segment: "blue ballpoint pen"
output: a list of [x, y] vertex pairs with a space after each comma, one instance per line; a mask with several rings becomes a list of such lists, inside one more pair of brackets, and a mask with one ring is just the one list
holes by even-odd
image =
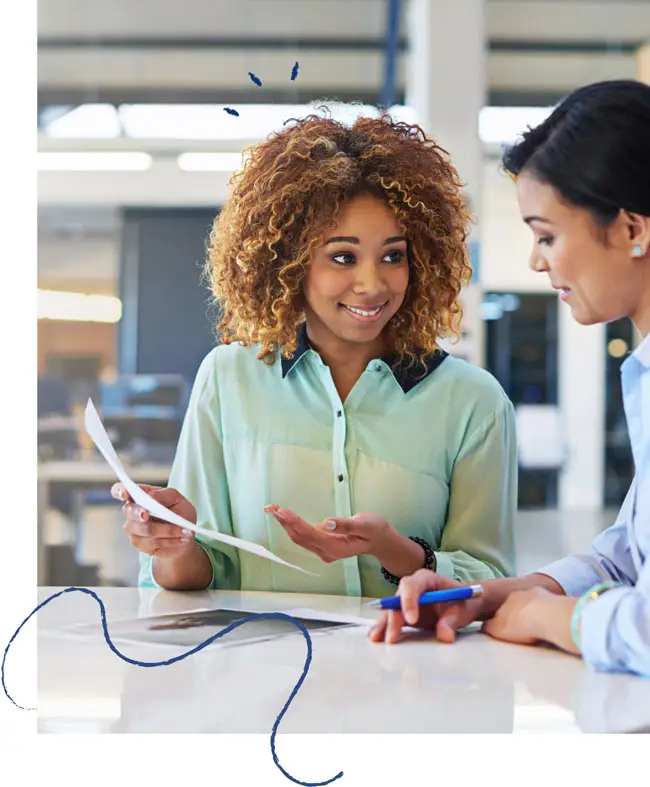
[[[438, 591], [425, 592], [420, 597], [418, 603], [420, 605], [463, 600], [469, 599], [483, 594], [483, 587], [480, 585], [471, 585], [458, 588], [447, 589]], [[401, 596], [394, 595], [390, 597], [371, 601], [366, 604], [366, 606], [375, 606], [384, 609], [400, 609]]]

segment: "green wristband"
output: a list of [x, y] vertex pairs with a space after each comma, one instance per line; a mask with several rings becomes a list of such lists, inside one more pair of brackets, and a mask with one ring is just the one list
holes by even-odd
[[607, 581], [597, 584], [580, 597], [573, 612], [571, 619], [571, 636], [577, 648], [581, 651], [581, 642], [580, 619], [583, 608], [587, 603], [596, 599], [606, 591], [617, 587], [621, 587], [623, 583]]

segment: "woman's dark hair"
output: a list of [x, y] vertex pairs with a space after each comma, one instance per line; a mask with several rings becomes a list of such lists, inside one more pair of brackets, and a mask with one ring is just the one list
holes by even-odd
[[502, 166], [515, 177], [525, 170], [541, 181], [553, 187], [566, 203], [587, 209], [599, 225], [608, 226], [616, 217], [620, 209], [650, 217], [650, 86], [633, 80], [616, 80], [592, 84], [576, 90], [563, 101], [541, 125], [527, 130], [519, 141], [505, 152]]

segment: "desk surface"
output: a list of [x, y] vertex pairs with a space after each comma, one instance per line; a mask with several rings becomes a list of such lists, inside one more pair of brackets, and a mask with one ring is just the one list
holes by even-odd
[[[313, 634], [313, 660], [305, 681], [280, 724], [279, 733], [583, 732], [650, 732], [650, 680], [631, 676], [594, 673], [577, 659], [551, 649], [510, 645], [494, 641], [477, 631], [464, 633], [454, 646], [441, 644], [417, 631], [396, 647], [369, 643], [363, 626]], [[93, 597], [72, 592], [53, 601], [38, 613], [39, 732], [215, 732], [268, 733], [302, 672], [306, 656], [306, 642], [300, 632], [268, 641], [224, 647], [228, 636], [190, 658], [166, 667], [147, 669], [125, 663], [110, 652], [101, 633], [84, 639], [64, 633], [64, 628], [75, 623], [100, 623], [99, 607]], [[250, 611], [285, 611], [297, 607], [374, 619], [376, 613], [364, 609], [356, 598], [250, 593], [174, 593], [152, 590], [96, 588], [105, 604], [109, 623], [128, 618], [223, 606]], [[188, 648], [127, 643], [116, 645], [125, 655], [141, 661], [168, 659]], [[39, 603], [58, 589], [39, 588]]]
[[[106, 462], [100, 459], [88, 459], [86, 460], [65, 460], [43, 461], [38, 464], [37, 478], [40, 482], [77, 483], [96, 483], [112, 485], [117, 479], [113, 470]], [[132, 479], [139, 483], [159, 483], [166, 486], [171, 468], [169, 464], [148, 463], [136, 464], [131, 465], [126, 462], [125, 469]]]

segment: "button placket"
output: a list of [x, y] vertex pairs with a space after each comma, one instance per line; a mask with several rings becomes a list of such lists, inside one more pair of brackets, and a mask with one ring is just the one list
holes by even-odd
[[[332, 439], [332, 460], [334, 487], [335, 515], [339, 517], [348, 517], [352, 515], [351, 502], [351, 490], [346, 457], [347, 423], [345, 413], [345, 409], [334, 384], [330, 371], [326, 368], [324, 372], [324, 380], [329, 396], [333, 412], [332, 425], [333, 430]], [[346, 589], [349, 595], [361, 596], [361, 587], [358, 562], [358, 558], [355, 556], [341, 560]]]

